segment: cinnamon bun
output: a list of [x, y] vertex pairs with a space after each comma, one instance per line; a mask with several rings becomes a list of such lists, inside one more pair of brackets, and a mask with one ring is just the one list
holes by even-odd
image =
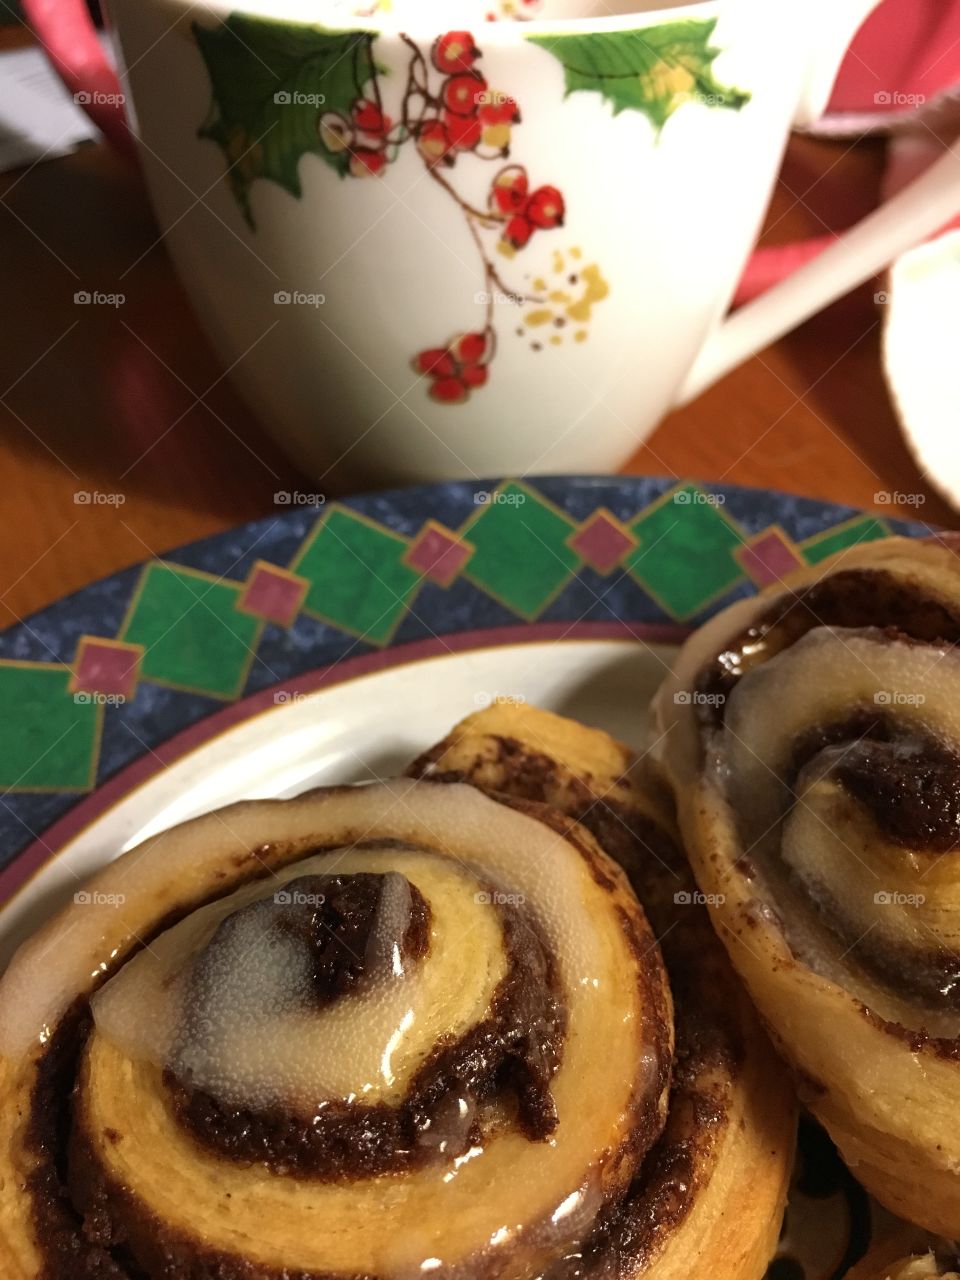
[[365, 1277], [685, 1276], [693, 1259], [709, 1258], [713, 1276], [759, 1280], [775, 1245], [788, 1175], [795, 1113], [791, 1094], [694, 896], [673, 836], [669, 812], [653, 781], [623, 781], [629, 755], [603, 734], [526, 708], [509, 717], [497, 708], [468, 720], [401, 779], [230, 806], [160, 834], [118, 858], [19, 952], [0, 985], [0, 1267], [5, 1280], [304, 1280]]
[[685, 843], [718, 932], [775, 1041], [794, 1068], [802, 1097], [828, 1130], [857, 1178], [892, 1212], [936, 1234], [956, 1239], [960, 1231], [960, 809], [960, 567], [952, 541], [893, 539], [848, 551], [718, 615], [689, 640], [655, 701], [660, 756], [676, 797]]

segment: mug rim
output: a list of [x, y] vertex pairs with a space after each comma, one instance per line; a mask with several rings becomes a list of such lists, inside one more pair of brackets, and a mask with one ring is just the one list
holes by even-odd
[[[680, 0], [680, 3], [658, 5], [655, 9], [626, 13], [556, 19], [536, 18], [520, 21], [486, 21], [465, 25], [479, 38], [487, 45], [504, 46], [522, 42], [531, 36], [538, 36], [629, 31], [664, 22], [682, 20], [686, 17], [700, 17], [719, 10], [721, 0]], [[190, 5], [181, 0], [185, 15], [190, 12], [192, 20], [202, 22], [205, 17], [224, 19], [237, 12], [249, 17], [336, 32], [364, 31], [381, 37], [398, 39], [402, 34], [419, 41], [432, 41], [447, 31], [459, 29], [447, 23], [443, 26], [376, 21], [376, 17], [334, 22], [312, 21], [302, 14], [288, 13], [265, 13], [254, 0], [202, 0], [202, 4]]]

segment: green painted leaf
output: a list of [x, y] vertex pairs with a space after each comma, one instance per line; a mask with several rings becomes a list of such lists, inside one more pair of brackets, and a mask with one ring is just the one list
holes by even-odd
[[659, 131], [674, 111], [685, 102], [696, 101], [708, 106], [739, 110], [750, 98], [749, 93], [720, 85], [713, 73], [712, 65], [720, 50], [709, 44], [716, 21], [688, 19], [631, 31], [589, 32], [583, 34], [526, 37], [554, 55], [564, 66], [567, 95], [579, 91], [599, 92], [612, 104], [614, 115], [628, 109], [644, 113]]
[[234, 13], [215, 28], [193, 23], [193, 33], [210, 76], [213, 98], [210, 116], [198, 133], [222, 146], [227, 159], [229, 179], [248, 223], [253, 226], [248, 189], [257, 177], [273, 180], [296, 197], [302, 195], [298, 167], [304, 153], [318, 154], [341, 174], [346, 171], [348, 155], [327, 151], [320, 139], [317, 126], [319, 115], [332, 111], [349, 116], [350, 107], [374, 72], [372, 46], [375, 35], [363, 31], [332, 32], [319, 27], [258, 18]]

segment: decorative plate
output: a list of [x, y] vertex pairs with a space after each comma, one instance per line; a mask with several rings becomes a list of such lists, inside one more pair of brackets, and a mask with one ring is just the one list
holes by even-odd
[[[77, 892], [79, 878], [152, 831], [243, 796], [285, 795], [321, 783], [390, 774], [467, 712], [498, 697], [528, 699], [602, 725], [635, 745], [643, 740], [646, 705], [675, 643], [715, 610], [806, 563], [891, 532], [920, 537], [927, 527], [766, 491], [638, 477], [582, 477], [427, 486], [305, 506], [296, 493], [276, 494], [279, 513], [97, 582], [0, 634], [0, 901], [0, 965], [42, 916]], [[879, 1216], [818, 1128], [805, 1124], [781, 1251], [768, 1280], [834, 1280], [863, 1252]]]

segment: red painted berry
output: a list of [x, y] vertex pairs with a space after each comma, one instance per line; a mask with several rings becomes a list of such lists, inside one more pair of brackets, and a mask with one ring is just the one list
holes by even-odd
[[482, 359], [487, 349], [487, 338], [484, 332], [467, 332], [459, 335], [450, 342], [448, 350], [453, 357], [461, 364], [474, 364]]
[[488, 91], [484, 101], [479, 105], [478, 116], [484, 124], [489, 125], [518, 123], [520, 119], [519, 107], [514, 99], [498, 90]]
[[455, 374], [455, 363], [447, 348], [434, 348], [422, 351], [414, 358], [413, 367], [419, 373], [432, 375], [437, 378], [449, 377]]
[[537, 227], [549, 229], [562, 225], [565, 209], [563, 196], [559, 190], [551, 186], [543, 186], [533, 191], [525, 212], [528, 219]]
[[376, 135], [387, 133], [392, 123], [389, 117], [385, 116], [377, 102], [362, 98], [355, 101], [352, 108], [352, 116], [355, 126], [364, 132]]
[[349, 165], [350, 174], [357, 177], [379, 176], [383, 171], [386, 165], [386, 157], [383, 151], [362, 148], [358, 148], [351, 153]]
[[487, 93], [487, 83], [477, 72], [453, 75], [445, 81], [441, 89], [441, 97], [447, 111], [463, 116], [471, 116], [476, 115]]
[[528, 242], [534, 229], [530, 221], [522, 215], [516, 215], [509, 220], [504, 231], [504, 238], [507, 243], [518, 249], [523, 248]]
[[467, 386], [461, 378], [455, 377], [449, 377], [436, 380], [428, 391], [432, 398], [443, 403], [456, 403], [465, 400], [469, 394]]
[[452, 149], [452, 144], [447, 130], [442, 121], [434, 118], [423, 122], [418, 130], [417, 145], [420, 152], [429, 165], [435, 165], [443, 161], [452, 164], [452, 158], [448, 155]]
[[430, 378], [429, 395], [438, 402], [448, 404], [462, 403], [468, 399], [471, 391], [484, 385], [489, 377], [487, 364], [492, 354], [490, 338], [487, 331], [468, 331], [456, 335], [443, 347], [425, 349], [413, 357], [412, 366], [417, 372]]
[[448, 75], [469, 71], [480, 54], [470, 33], [465, 31], [453, 31], [440, 36], [434, 43], [431, 54], [434, 65], [440, 72]]
[[445, 113], [444, 124], [451, 145], [461, 150], [471, 150], [477, 146], [481, 139], [484, 127], [476, 117], [459, 116], [451, 113]]
[[511, 166], [501, 171], [495, 178], [491, 186], [490, 197], [490, 207], [506, 214], [522, 213], [527, 202], [528, 194], [528, 180], [525, 172], [521, 166]]
[[477, 388], [484, 385], [487, 380], [488, 374], [488, 369], [486, 365], [480, 364], [466, 364], [461, 371], [461, 378], [468, 388]]

